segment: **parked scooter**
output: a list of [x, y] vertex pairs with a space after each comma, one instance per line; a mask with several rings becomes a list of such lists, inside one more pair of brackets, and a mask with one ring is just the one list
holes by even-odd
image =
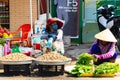
[[98, 26], [100, 31], [105, 30], [103, 29], [109, 28], [116, 38], [118, 40], [116, 46], [117, 44], [117, 46], [120, 52], [120, 33], [119, 28], [120, 30], [120, 15], [116, 16], [114, 14], [114, 10], [118, 8], [113, 5], [102, 5], [104, 6], [100, 6], [97, 10], [98, 17], [97, 18]]

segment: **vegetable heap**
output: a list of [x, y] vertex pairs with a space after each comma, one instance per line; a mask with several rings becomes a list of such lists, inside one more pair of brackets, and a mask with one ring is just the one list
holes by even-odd
[[4, 39], [0, 38], [0, 43], [3, 47], [6, 42]]
[[81, 75], [85, 73], [88, 74], [92, 74], [93, 72], [93, 67], [89, 65], [83, 65], [79, 64], [81, 65], [76, 65], [74, 68], [70, 73], [74, 76], [80, 77]]
[[79, 64], [86, 65], [91, 65], [90, 62], [92, 60], [97, 61], [96, 57], [95, 59], [91, 54], [85, 53], [83, 53], [79, 55], [76, 65], [81, 65]]
[[119, 72], [119, 64], [117, 63], [104, 62], [104, 63], [99, 65], [95, 67], [94, 75], [105, 74], [114, 74], [118, 72]]
[[70, 73], [73, 75], [75, 75], [79, 77], [83, 74], [85, 73], [90, 74], [92, 74], [94, 69], [93, 65], [91, 64], [90, 63], [91, 59], [92, 60], [96, 61], [96, 59], [91, 55], [87, 53], [82, 53], [84, 54], [79, 55], [79, 57], [76, 63], [76, 65], [72, 71]]
[[71, 74], [74, 76], [80, 77], [81, 76], [85, 74], [90, 74], [91, 75], [92, 73], [92, 76], [99, 76], [101, 74], [115, 74], [115, 73], [119, 72], [119, 64], [117, 63], [105, 62], [99, 65], [94, 65], [90, 63], [91, 60], [96, 61], [98, 60], [92, 56], [93, 55], [86, 53], [82, 53], [84, 54], [80, 54], [75, 66], [70, 73]]

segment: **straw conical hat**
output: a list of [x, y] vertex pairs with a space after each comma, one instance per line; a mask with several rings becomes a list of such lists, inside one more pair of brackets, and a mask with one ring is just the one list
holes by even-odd
[[108, 29], [106, 29], [96, 34], [95, 37], [97, 39], [110, 42], [117, 42], [116, 38], [114, 36], [110, 30]]

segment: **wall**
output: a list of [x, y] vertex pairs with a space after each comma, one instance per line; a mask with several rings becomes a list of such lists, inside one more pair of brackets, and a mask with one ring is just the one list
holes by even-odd
[[86, 26], [83, 26], [83, 28], [82, 39], [83, 43], [91, 43], [95, 40], [94, 35], [99, 32], [98, 26], [96, 22], [93, 22], [89, 23], [89, 22], [84, 25]]
[[[21, 25], [26, 23], [30, 23], [30, 0], [9, 0], [10, 15], [10, 31], [14, 31], [18, 29], [17, 28]], [[33, 9], [32, 7], [33, 11], [32, 15], [33, 17], [33, 24], [34, 22], [37, 18], [37, 0], [32, 0], [32, 5]]]
[[82, 35], [82, 43], [90, 43], [94, 41], [95, 40], [94, 35], [99, 32], [98, 25], [97, 26], [97, 21], [96, 14], [94, 14], [96, 11], [96, 1], [98, 0], [92, 0], [86, 1], [86, 0], [82, 3], [84, 3], [83, 10], [84, 10], [83, 13], [84, 17], [83, 15], [83, 22]]

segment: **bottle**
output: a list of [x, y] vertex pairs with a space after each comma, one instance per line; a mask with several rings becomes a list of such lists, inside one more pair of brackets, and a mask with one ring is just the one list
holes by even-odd
[[4, 46], [0, 45], [0, 56], [3, 56], [3, 47]]
[[37, 27], [37, 34], [39, 34], [39, 27]]
[[7, 48], [8, 50], [7, 45], [8, 44], [4, 44], [4, 56], [8, 55], [7, 54]]
[[5, 11], [5, 2], [2, 2], [2, 11]]
[[7, 53], [8, 55], [11, 51], [10, 46], [10, 40], [7, 40]]
[[0, 2], [0, 13], [2, 10], [2, 2]]

